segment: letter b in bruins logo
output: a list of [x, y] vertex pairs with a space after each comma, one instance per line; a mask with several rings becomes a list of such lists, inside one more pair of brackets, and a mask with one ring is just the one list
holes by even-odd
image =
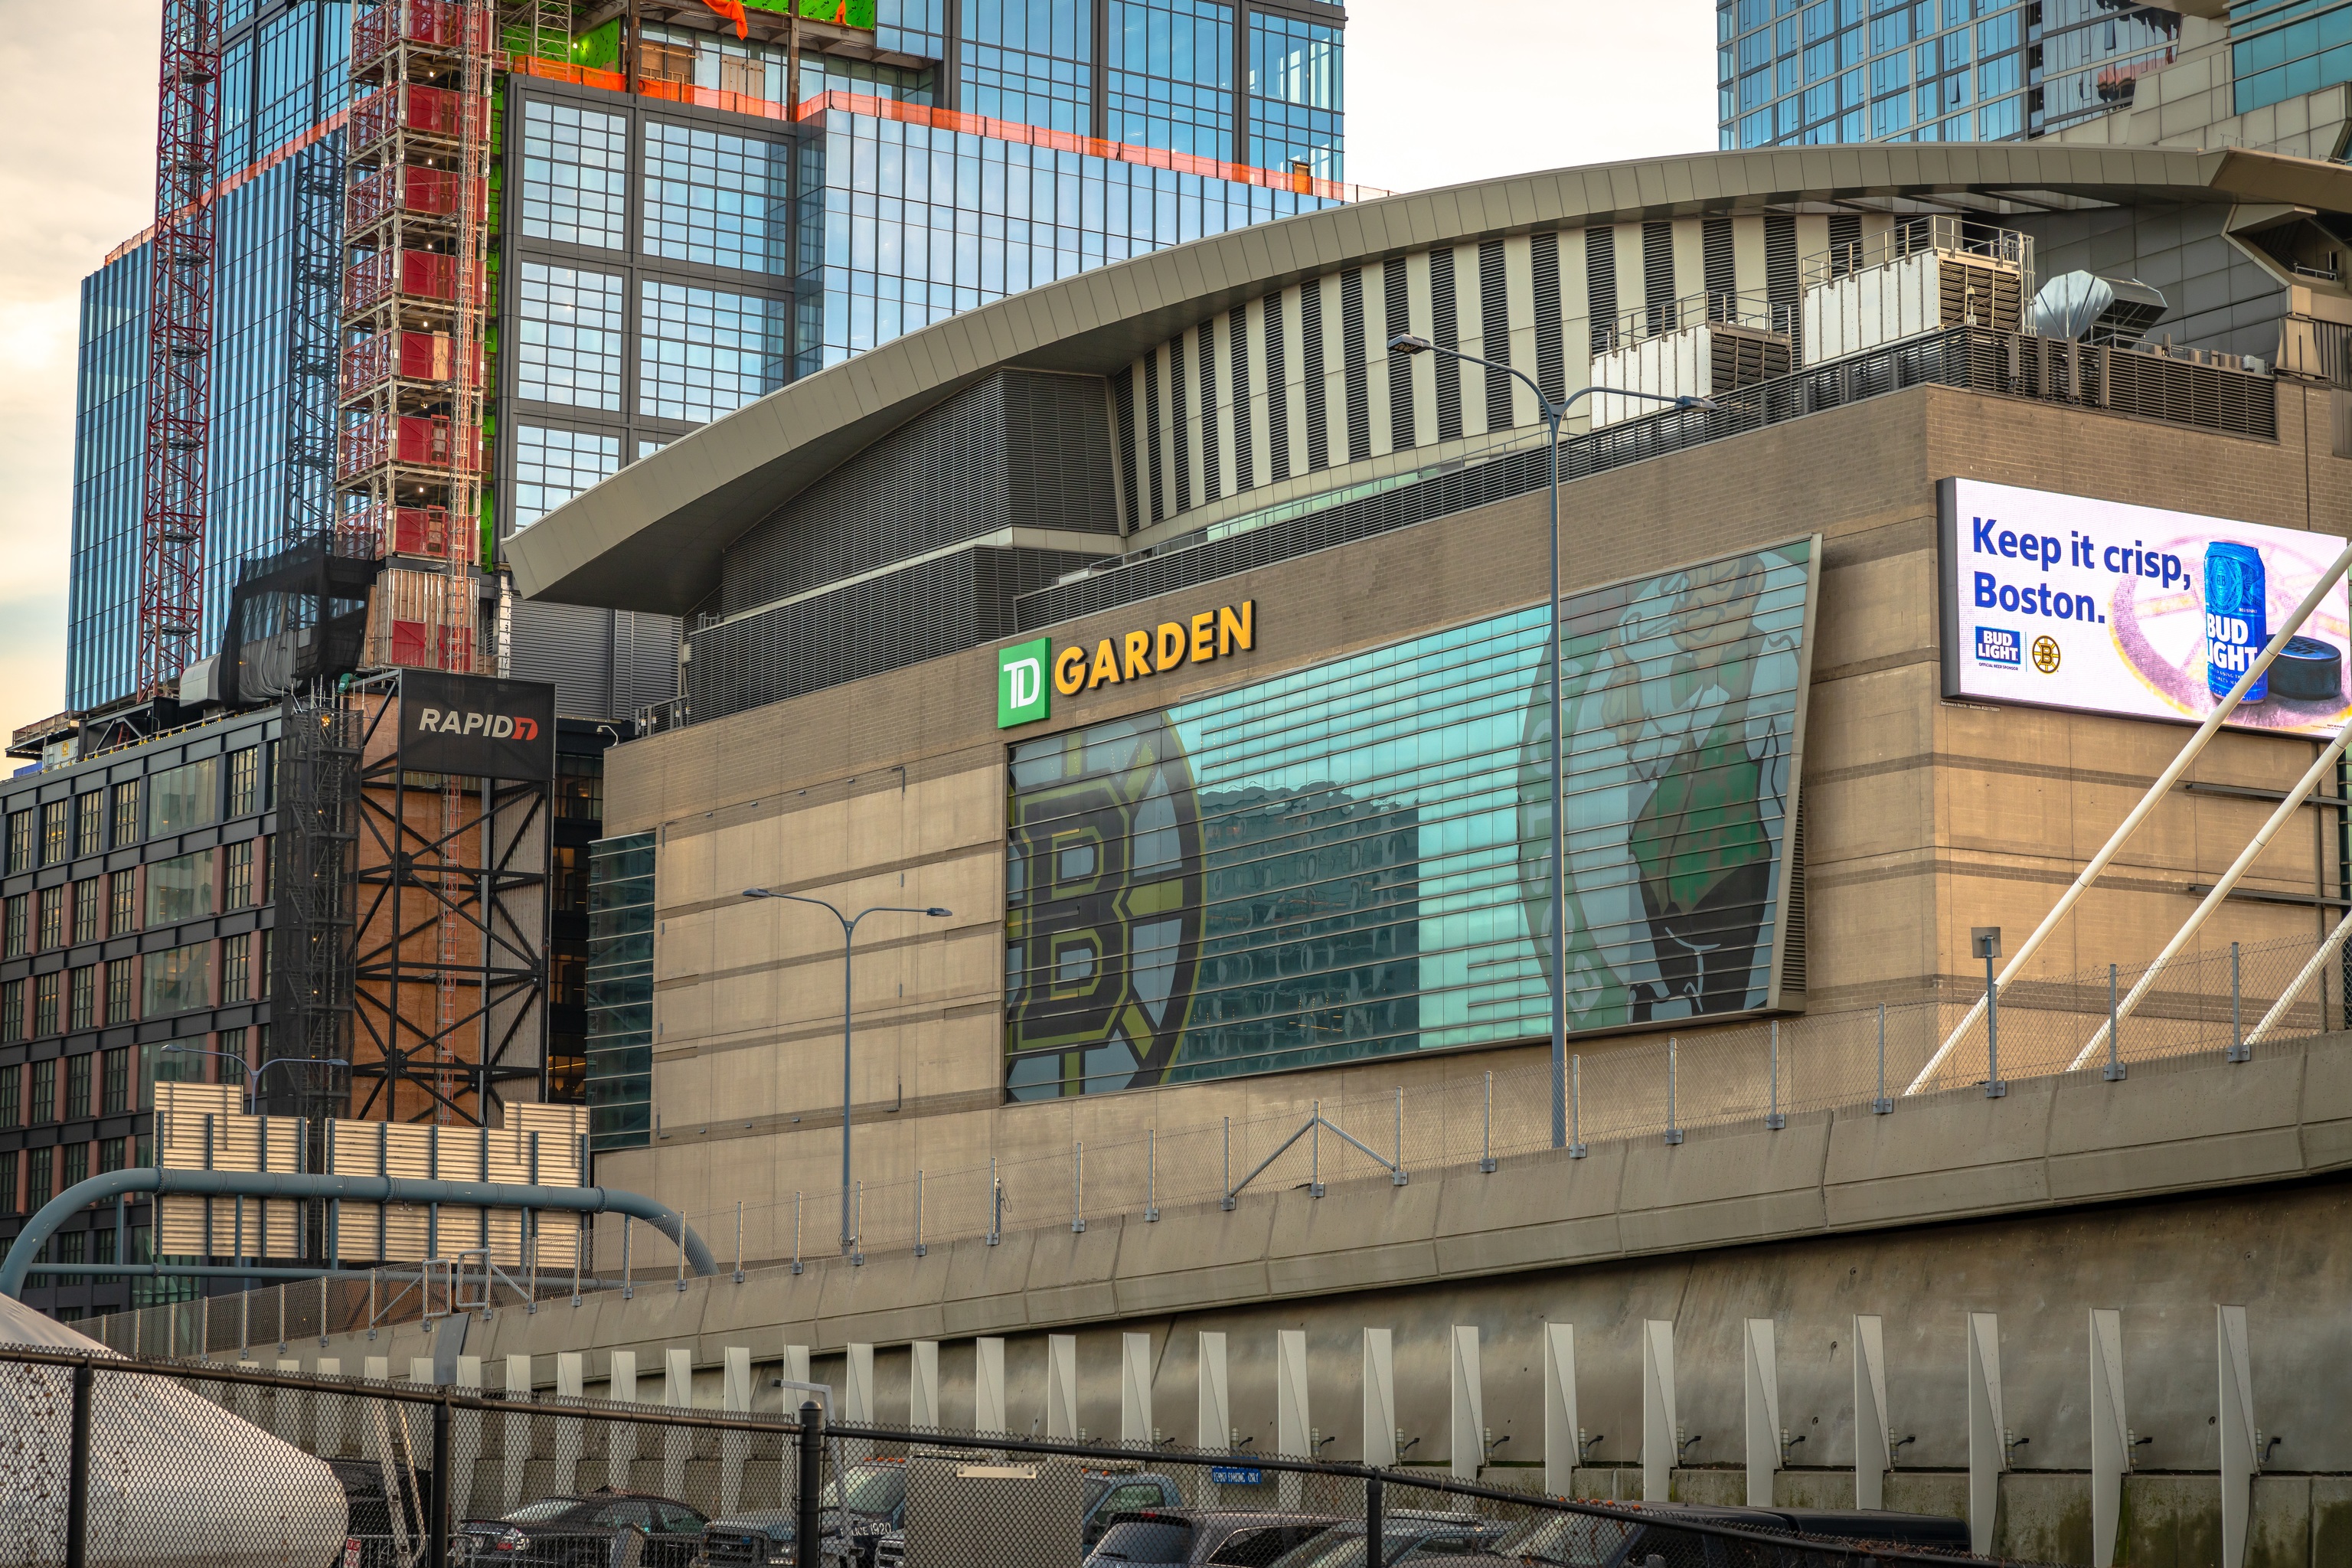
[[2045, 675], [2053, 674], [2059, 669], [2061, 662], [2061, 648], [2054, 637], [2044, 635], [2036, 637], [2031, 647], [2031, 657], [2036, 669]]

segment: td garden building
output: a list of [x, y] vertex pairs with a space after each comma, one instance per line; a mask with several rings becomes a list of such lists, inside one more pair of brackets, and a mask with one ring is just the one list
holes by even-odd
[[[687, 616], [683, 695], [610, 754], [588, 997], [598, 1175], [725, 1223], [740, 1201], [748, 1258], [831, 1250], [844, 1227], [874, 1247], [1221, 1198], [1303, 1126], [1275, 1173], [1292, 1185], [1549, 1142], [1553, 659], [1559, 659], [1568, 1101], [1580, 1138], [1851, 1102], [1984, 1079], [1983, 1038], [1939, 1063], [1935, 1047], [1983, 987], [1973, 928], [2025, 934], [2186, 737], [2236, 645], [2207, 624], [2226, 575], [2247, 637], [2301, 596], [2352, 521], [2352, 297], [2343, 285], [2352, 169], [2270, 155], [2032, 145], [1787, 150], [1538, 174], [1320, 213], [1132, 260], [954, 318], [793, 384], [635, 463], [517, 538], [519, 586], [535, 598]], [[2132, 973], [2164, 944], [2347, 710], [2343, 592], [2034, 963], [2042, 1017], [2105, 1015], [2106, 964]], [[2334, 818], [2283, 836], [2210, 921], [2126, 1051], [2179, 1045], [2215, 953], [2309, 950], [2348, 892]], [[1546, 426], [1529, 385], [1447, 350], [1518, 371], [1555, 402], [1597, 386], [1708, 400], [1690, 408], [1595, 393], [1574, 403], [1561, 455], [1559, 645], [1549, 643]], [[2077, 1040], [2003, 1004], [2002, 1072], [2062, 1071]], [[870, 913], [853, 938], [850, 1196], [842, 1188], [843, 930], [822, 910], [750, 887]]]

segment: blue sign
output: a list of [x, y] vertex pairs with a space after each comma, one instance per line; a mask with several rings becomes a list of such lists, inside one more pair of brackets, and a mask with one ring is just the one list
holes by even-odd
[[1263, 1485], [1263, 1470], [1257, 1468], [1232, 1467], [1212, 1467], [1211, 1476], [1212, 1481], [1221, 1484], [1245, 1485]]
[[1977, 626], [1976, 658], [1980, 663], [2013, 668], [2020, 668], [2021, 643], [2015, 630]]

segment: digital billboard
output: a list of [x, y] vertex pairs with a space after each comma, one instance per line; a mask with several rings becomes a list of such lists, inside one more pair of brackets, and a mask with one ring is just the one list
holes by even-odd
[[[1006, 1097], [1032, 1100], [1539, 1038], [1549, 1029], [1551, 752], [1549, 613], [1541, 604], [1156, 710], [1019, 740], [1008, 749]], [[1803, 538], [1568, 595], [1563, 604], [1561, 684], [1568, 1023], [1571, 1030], [1614, 1030], [1739, 1016], [1797, 1003], [1780, 983], [1790, 931], [1790, 824], [1796, 815], [1819, 542]], [[1007, 648], [999, 669], [1034, 655]]]
[[[2207, 717], [2344, 546], [2341, 537], [1961, 479], [1939, 481], [1943, 674], [1945, 695], [2141, 718], [2199, 721]], [[2351, 711], [2346, 660], [2352, 639], [2352, 608], [2339, 579], [2230, 718], [2231, 726], [2302, 734], [2330, 734]]]

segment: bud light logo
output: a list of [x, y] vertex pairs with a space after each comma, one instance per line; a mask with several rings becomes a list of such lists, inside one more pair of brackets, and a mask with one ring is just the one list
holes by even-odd
[[488, 739], [534, 741], [540, 735], [540, 723], [532, 718], [477, 710], [467, 711], [424, 707], [418, 714], [418, 727], [421, 731], [464, 736], [481, 736]]
[[2021, 668], [2021, 640], [2019, 633], [2014, 630], [1979, 626], [1976, 627], [1976, 658], [1979, 663], [2011, 669]]

